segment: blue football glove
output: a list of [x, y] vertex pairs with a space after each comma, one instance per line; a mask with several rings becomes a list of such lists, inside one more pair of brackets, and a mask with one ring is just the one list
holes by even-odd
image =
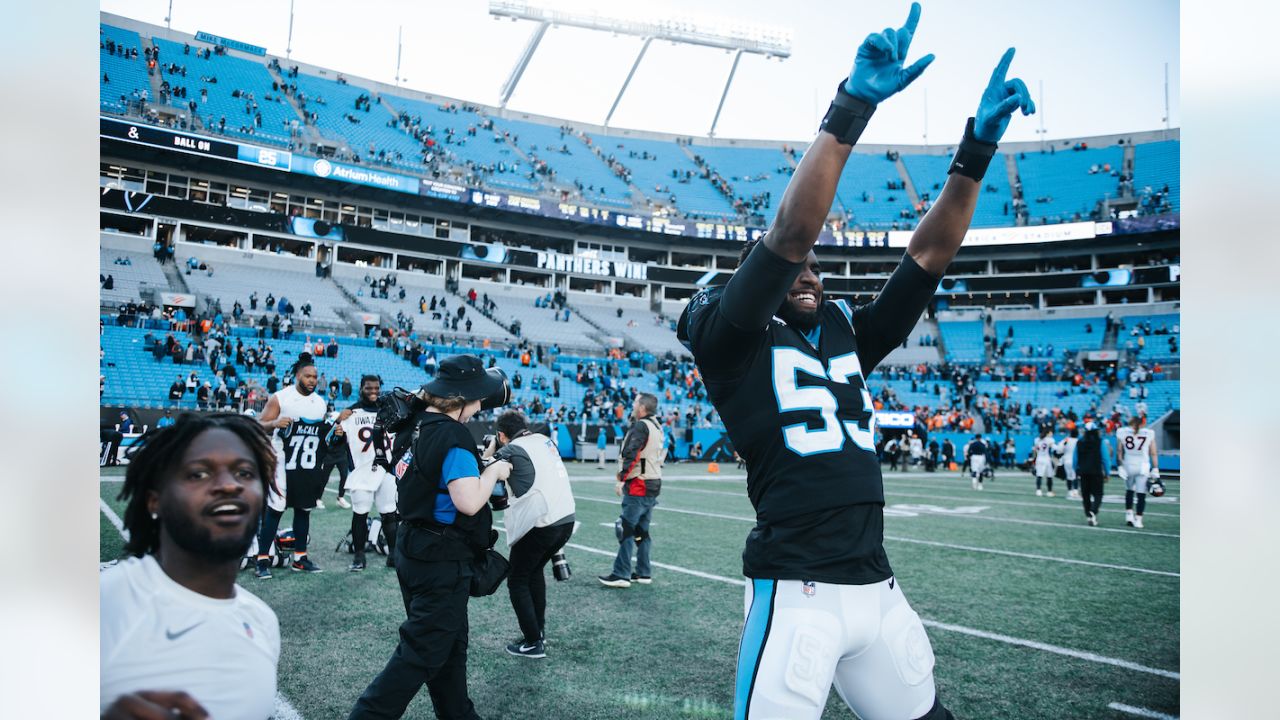
[[1024, 82], [1018, 78], [1006, 80], [1006, 75], [1015, 53], [1015, 48], [1008, 48], [993, 72], [989, 83], [982, 96], [975, 117], [974, 134], [977, 139], [989, 143], [998, 143], [1008, 125], [1014, 110], [1020, 108], [1024, 116], [1035, 113], [1035, 105]]
[[920, 3], [912, 3], [908, 18], [904, 26], [896, 30], [887, 27], [882, 33], [871, 33], [859, 47], [851, 73], [845, 84], [845, 90], [853, 96], [875, 105], [903, 89], [918, 77], [934, 59], [934, 54], [927, 55], [905, 69], [903, 65], [920, 16], [921, 8]]

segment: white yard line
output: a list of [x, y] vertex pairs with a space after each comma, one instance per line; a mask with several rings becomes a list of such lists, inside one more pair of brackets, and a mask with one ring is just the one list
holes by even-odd
[[1116, 702], [1111, 702], [1107, 708], [1144, 718], [1150, 718], [1158, 720], [1178, 720], [1177, 716], [1170, 715], [1145, 708], [1138, 707]]
[[[1179, 573], [1163, 571], [1050, 556], [930, 541], [886, 535], [885, 539], [899, 542], [921, 544], [962, 551], [1006, 556], [1116, 570], [1172, 577], [1180, 577]], [[757, 522], [754, 518], [668, 507], [659, 504], [656, 509], [668, 512], [753, 523]], [[611, 504], [617, 504], [615, 500], [592, 498], [577, 496], [574, 500]]]
[[127, 543], [130, 539], [130, 534], [124, 527], [121, 519], [107, 503], [101, 498], [99, 498], [100, 504], [100, 508], [102, 512], [121, 535]]
[[291, 704], [283, 694], [277, 692], [275, 699], [275, 708], [270, 720], [303, 720], [301, 715], [297, 709]]
[[[277, 691], [275, 699], [275, 707], [270, 720], [304, 720], [298, 711], [287, 699], [284, 695]], [[100, 508], [103, 513], [116, 528], [125, 540], [129, 541], [129, 535], [120, 518], [105, 501], [100, 498]]]
[[[922, 618], [923, 624], [931, 628], [1042, 651], [1096, 663], [1104, 664], [1176, 680], [1181, 680], [1178, 672], [1145, 666], [1140, 664], [1087, 652], [981, 630]], [[677, 572], [740, 587], [745, 585], [745, 580], [726, 577], [672, 565], [654, 562], [652, 565]], [[567, 546], [590, 553], [611, 557], [616, 556], [616, 551], [606, 551], [570, 542]]]

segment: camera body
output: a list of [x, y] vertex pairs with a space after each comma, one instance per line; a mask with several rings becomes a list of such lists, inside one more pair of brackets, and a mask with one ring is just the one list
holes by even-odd
[[482, 399], [481, 404], [481, 410], [489, 410], [498, 408], [507, 405], [512, 399], [512, 390], [510, 382], [505, 372], [499, 367], [495, 366], [486, 370], [486, 373], [493, 377], [500, 378], [501, 382], [500, 387], [490, 395]]
[[563, 549], [559, 549], [552, 557], [553, 575], [557, 581], [566, 581], [570, 579], [572, 575], [571, 569], [568, 562]]
[[494, 483], [495, 484], [489, 500], [490, 506], [493, 511], [504, 511], [509, 505], [509, 497], [506, 491], [505, 482], [500, 480]]

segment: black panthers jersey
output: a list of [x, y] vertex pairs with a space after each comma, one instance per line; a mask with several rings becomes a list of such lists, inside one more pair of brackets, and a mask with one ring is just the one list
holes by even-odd
[[328, 450], [325, 440], [330, 430], [330, 424], [322, 421], [297, 420], [277, 432], [283, 446], [282, 458], [285, 465], [287, 490], [285, 494], [287, 507], [309, 509], [315, 506], [315, 501], [322, 495], [331, 467], [324, 464], [324, 457]]
[[883, 550], [883, 482], [875, 448], [875, 415], [865, 378], [891, 350], [905, 339], [936, 289], [937, 282], [907, 256], [875, 302], [852, 309], [843, 299], [822, 303], [819, 326], [807, 334], [774, 316], [761, 330], [745, 330], [728, 321], [721, 304], [730, 298], [779, 304], [780, 300], [718, 287], [699, 292], [690, 300], [680, 324], [713, 402], [733, 443], [748, 465], [748, 494], [759, 517], [744, 550], [744, 574], [750, 577], [860, 584], [882, 581], [892, 574]]

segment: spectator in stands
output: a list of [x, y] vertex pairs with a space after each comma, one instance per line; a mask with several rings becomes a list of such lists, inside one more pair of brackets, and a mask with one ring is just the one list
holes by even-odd
[[197, 401], [199, 409], [204, 410], [210, 409], [210, 404], [213, 393], [211, 382], [207, 381], [197, 390]]
[[169, 390], [169, 399], [174, 402], [180, 401], [185, 393], [186, 388], [181, 375], [179, 375]]

